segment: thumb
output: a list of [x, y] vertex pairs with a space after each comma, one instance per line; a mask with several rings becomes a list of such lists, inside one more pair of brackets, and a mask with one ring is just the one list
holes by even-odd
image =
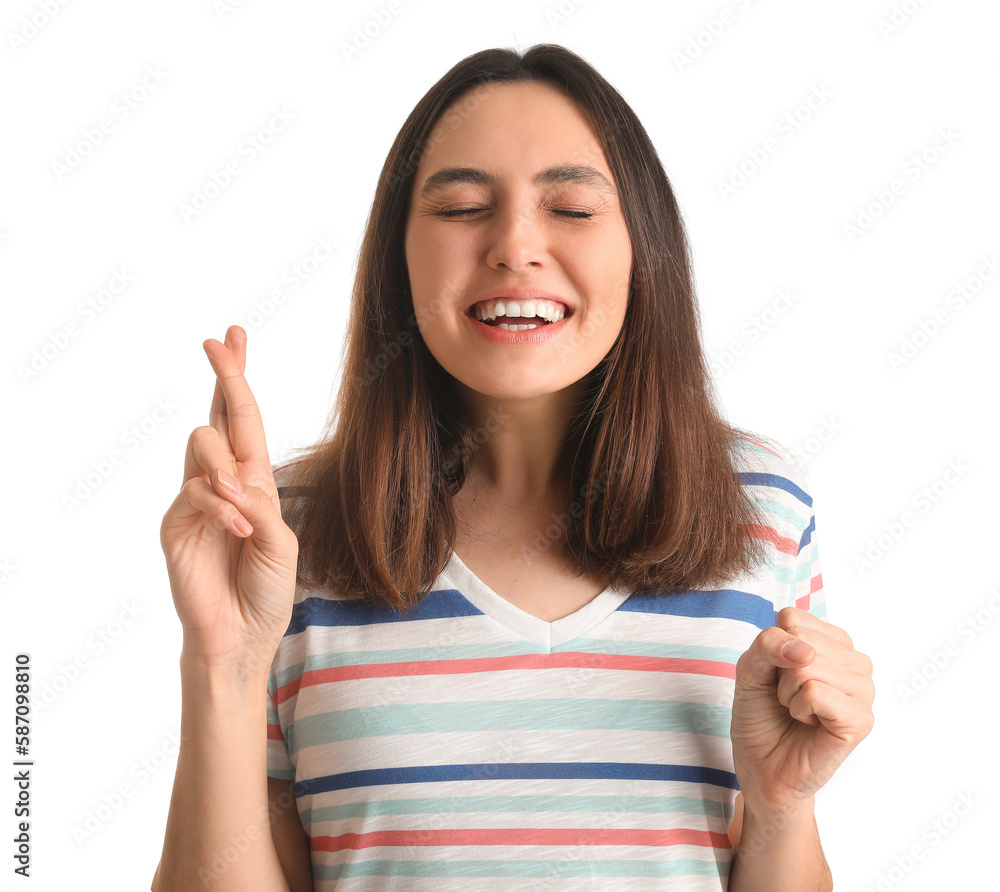
[[751, 645], [738, 661], [736, 668], [736, 680], [741, 686], [753, 688], [767, 688], [775, 686], [777, 682], [777, 670], [781, 668], [796, 669], [808, 665], [815, 656], [814, 648], [794, 635], [773, 625], [760, 632]]

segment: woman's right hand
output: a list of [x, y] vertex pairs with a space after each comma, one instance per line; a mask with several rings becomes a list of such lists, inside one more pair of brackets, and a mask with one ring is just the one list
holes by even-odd
[[[184, 653], [209, 665], [230, 665], [248, 672], [268, 667], [290, 620], [295, 589], [298, 544], [295, 535], [283, 521], [259, 410], [244, 376], [247, 334], [238, 325], [227, 329], [225, 345], [211, 338], [202, 343], [217, 378], [209, 425], [195, 428], [188, 441], [182, 489], [164, 516], [160, 531], [174, 603], [184, 631]], [[233, 481], [242, 491], [232, 492], [225, 481]]]

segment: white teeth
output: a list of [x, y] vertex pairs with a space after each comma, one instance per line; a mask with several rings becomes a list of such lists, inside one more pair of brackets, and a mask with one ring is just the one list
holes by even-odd
[[566, 314], [565, 309], [559, 304], [552, 301], [542, 300], [531, 300], [519, 302], [497, 299], [476, 306], [473, 311], [474, 317], [481, 321], [492, 320], [500, 316], [519, 318], [541, 317], [552, 323], [557, 322], [564, 318]]
[[515, 331], [523, 331], [542, 327], [542, 323], [535, 323], [523, 325], [516, 324], [512, 325], [505, 323], [499, 323], [496, 327], [506, 330]]

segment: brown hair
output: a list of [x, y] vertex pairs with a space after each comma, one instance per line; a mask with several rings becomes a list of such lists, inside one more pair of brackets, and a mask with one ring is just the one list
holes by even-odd
[[419, 160], [446, 126], [454, 126], [478, 101], [471, 88], [506, 82], [542, 82], [556, 86], [577, 103], [596, 132], [616, 180], [634, 254], [630, 290], [622, 331], [606, 357], [584, 380], [586, 396], [564, 443], [572, 497], [548, 539], [570, 555], [579, 573], [605, 577], [635, 593], [679, 591], [716, 584], [752, 568], [764, 555], [755, 508], [739, 483], [732, 450], [742, 433], [726, 423], [716, 407], [701, 341], [686, 235], [669, 181], [645, 129], [619, 93], [586, 61], [561, 45], [537, 44], [523, 52], [490, 48], [462, 59], [426, 93], [406, 119], [385, 160], [360, 251], [337, 398], [323, 437], [282, 472], [282, 512], [299, 541], [299, 584], [309, 588], [332, 587], [338, 594], [382, 601], [399, 610], [414, 606], [427, 593], [448, 560], [456, 528], [453, 498], [460, 490], [483, 431], [472, 429], [452, 381], [425, 346], [415, 320], [403, 245], [412, 184]]

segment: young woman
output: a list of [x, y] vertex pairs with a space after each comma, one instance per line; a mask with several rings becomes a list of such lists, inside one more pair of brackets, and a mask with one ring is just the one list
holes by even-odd
[[361, 252], [339, 397], [324, 439], [295, 462], [275, 470], [269, 461], [262, 423], [245, 377], [245, 333], [237, 327], [203, 345], [218, 379], [209, 421], [190, 435], [182, 490], [164, 517], [161, 533], [175, 605], [184, 628], [182, 741], [163, 854], [152, 889], [433, 890], [567, 889], [816, 890], [833, 888], [813, 817], [814, 795], [873, 725], [871, 663], [826, 616], [807, 481], [781, 447], [727, 426], [714, 405], [700, 338], [684, 231], [670, 185], [647, 134], [622, 97], [586, 62], [561, 46], [540, 44], [522, 54], [494, 48], [460, 61], [423, 97], [403, 126], [385, 162]]

